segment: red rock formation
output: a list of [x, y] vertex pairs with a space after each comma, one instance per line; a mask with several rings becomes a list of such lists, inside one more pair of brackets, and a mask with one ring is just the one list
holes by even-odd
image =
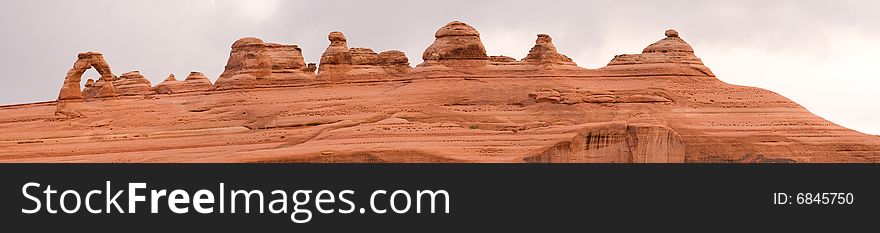
[[351, 58], [351, 65], [370, 65], [374, 66], [379, 64], [379, 60], [378, 54], [369, 48], [353, 48], [349, 49]]
[[92, 87], [92, 89], [96, 90], [97, 93], [95, 97], [97, 98], [101, 98], [114, 97], [118, 96], [112, 81], [103, 78], [96, 80]]
[[158, 94], [175, 94], [195, 92], [205, 92], [212, 89], [212, 82], [200, 72], [194, 72], [196, 71], [190, 73], [188, 77], [183, 81], [179, 81], [171, 74], [161, 83], [151, 89]]
[[[256, 78], [268, 76], [272, 74], [273, 61], [265, 44], [261, 39], [250, 37], [240, 39], [233, 44], [228, 61], [224, 71], [217, 80], [214, 85], [214, 89], [219, 90], [246, 88], [251, 88], [256, 86]], [[249, 78], [240, 78], [242, 77], [251, 77]]]
[[295, 45], [285, 45], [273, 43], [265, 43], [260, 39], [249, 37], [240, 39], [234, 43], [224, 71], [214, 85], [214, 90], [245, 89], [260, 87], [275, 87], [303, 85], [314, 79], [314, 70], [306, 65], [302, 56], [301, 49]]
[[334, 31], [327, 36], [331, 43], [322, 55], [317, 77], [320, 81], [333, 83], [358, 82], [388, 80], [401, 76], [409, 71], [408, 60], [402, 52], [394, 50], [384, 52], [381, 56], [369, 48], [348, 48], [347, 40], [342, 32]]
[[86, 99], [92, 99], [96, 97], [97, 95], [97, 90], [93, 89], [94, 83], [95, 83], [94, 79], [89, 78], [91, 79], [87, 79], [87, 80], [82, 91], [83, 98]]
[[152, 86], [150, 81], [142, 75], [137, 71], [132, 71], [123, 74], [117, 79], [113, 81], [113, 85], [119, 95], [125, 96], [138, 95], [143, 95], [149, 92]]
[[409, 61], [404, 52], [396, 50], [388, 50], [390, 51], [385, 51], [378, 54], [378, 65], [382, 67], [389, 75], [396, 76], [401, 76], [409, 72], [411, 68], [409, 64]]
[[352, 60], [352, 55], [350, 50], [348, 47], [346, 38], [342, 32], [335, 31], [328, 34], [329, 45], [322, 54], [318, 68], [317, 79], [326, 82], [342, 82], [343, 79], [348, 76], [347, 73], [351, 70]]
[[677, 31], [671, 29], [666, 31], [666, 38], [652, 44], [645, 48], [641, 54], [629, 54], [617, 55], [603, 70], [613, 73], [615, 75], [627, 76], [662, 75], [704, 76], [714, 77], [714, 75], [701, 61], [695, 54], [691, 46], [680, 37]]
[[528, 55], [523, 60], [523, 62], [531, 63], [539, 65], [562, 65], [577, 66], [569, 57], [559, 53], [553, 44], [550, 36], [546, 34], [539, 34], [537, 37], [535, 46], [530, 50]]
[[258, 86], [263, 87], [293, 86], [305, 84], [314, 81], [315, 77], [315, 68], [307, 65], [304, 60], [302, 53], [302, 49], [295, 45], [287, 45], [272, 43], [266, 44], [269, 54], [269, 56], [272, 60], [272, 74], [264, 79], [258, 81]]
[[158, 94], [171, 94], [175, 91], [173, 91], [172, 87], [174, 83], [179, 82], [173, 74], [169, 74], [169, 76], [162, 82], [151, 88], [151, 90], [157, 93]]
[[59, 100], [68, 100], [83, 99], [82, 92], [80, 88], [81, 77], [84, 72], [90, 68], [95, 68], [102, 77], [95, 84], [94, 88], [97, 92], [96, 97], [112, 97], [116, 96], [116, 91], [111, 82], [117, 78], [113, 75], [108, 64], [104, 59], [101, 53], [94, 52], [78, 53], [78, 58], [74, 64], [73, 68], [68, 71], [58, 97]]
[[272, 60], [272, 68], [273, 72], [298, 72], [306, 69], [306, 64], [302, 55], [302, 50], [296, 45], [286, 45], [274, 43], [268, 43], [266, 45], [269, 55]]
[[225, 78], [240, 74], [249, 74], [258, 77], [262, 77], [270, 75], [272, 72], [273, 60], [270, 56], [267, 46], [263, 41], [258, 38], [249, 37], [240, 39], [234, 43], [233, 43], [231, 52], [224, 71], [220, 76], [220, 80]]
[[205, 86], [211, 86], [211, 81], [201, 72], [196, 71], [192, 71], [187, 77], [185, 81], [193, 83], [196, 83], [196, 85], [201, 85], [201, 89], [205, 89]]
[[[320, 62], [321, 65], [344, 65], [351, 64], [351, 53], [348, 47], [346, 38], [342, 32], [334, 31], [329, 34], [328, 37], [330, 44], [324, 52], [321, 57]], [[321, 70], [319, 66], [319, 72]]]
[[425, 62], [421, 65], [426, 65], [440, 64], [448, 66], [478, 66], [485, 65], [485, 62], [488, 58], [485, 48], [482, 43], [479, 32], [474, 28], [467, 24], [457, 21], [453, 21], [442, 27], [435, 33], [435, 42], [425, 50], [422, 57]]
[[[604, 68], [586, 69], [570, 64], [543, 35], [522, 62], [506, 56], [486, 56], [475, 29], [455, 21], [437, 31], [435, 43], [423, 54], [431, 59], [410, 70], [405, 54], [394, 51], [377, 53], [365, 48], [349, 48], [341, 32], [329, 35], [331, 44], [322, 58], [320, 77], [333, 83], [318, 81], [276, 88], [254, 88], [280, 71], [314, 70], [312, 65], [301, 66], [294, 46], [266, 45], [255, 39], [244, 39], [235, 45], [220, 86], [226, 89], [253, 88], [242, 91], [204, 91], [211, 84], [202, 74], [194, 73], [183, 82], [170, 78], [153, 89], [158, 93], [175, 94], [156, 98], [113, 98], [90, 102], [70, 101], [0, 106], [0, 128], [7, 129], [0, 137], [0, 161], [19, 162], [880, 162], [880, 137], [849, 130], [815, 115], [785, 97], [763, 89], [727, 84], [715, 78], [696, 56], [692, 47], [673, 30], [639, 54], [618, 55]], [[94, 55], [83, 55], [67, 78], [80, 79], [77, 73], [104, 60]], [[113, 79], [103, 78], [87, 83], [86, 96], [100, 96]], [[204, 92], [177, 96], [184, 90]], [[185, 87], [190, 82], [199, 83], [200, 88]], [[76, 96], [62, 90], [62, 96]]]
[[396, 50], [388, 50], [390, 51], [385, 51], [378, 54], [378, 65], [388, 67], [399, 66], [405, 66], [409, 67], [409, 61], [404, 52]]
[[681, 163], [685, 161], [685, 146], [680, 136], [673, 130], [663, 125], [643, 124], [628, 124], [624, 122], [610, 122], [608, 123], [587, 124], [570, 140], [560, 142], [543, 150], [535, 156], [526, 158], [526, 162], [544, 162], [568, 163], [575, 162], [582, 163], [586, 162], [617, 163]]

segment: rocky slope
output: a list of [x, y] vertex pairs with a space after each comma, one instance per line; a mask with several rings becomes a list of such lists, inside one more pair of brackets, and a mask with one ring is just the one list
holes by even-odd
[[[305, 63], [298, 46], [266, 43], [256, 38], [243, 38], [233, 44], [226, 69], [214, 85], [199, 72], [193, 72], [183, 82], [171, 77], [153, 87], [136, 71], [116, 77], [100, 53], [81, 53], [64, 81], [57, 101], [0, 106], [0, 161], [7, 162], [875, 162], [880, 161], [880, 138], [841, 127], [812, 114], [797, 104], [773, 92], [757, 88], [732, 85], [719, 81], [675, 30], [669, 30], [661, 40], [648, 46], [641, 54], [616, 55], [605, 68], [583, 69], [557, 50], [549, 35], [540, 34], [526, 59], [487, 55], [478, 31], [465, 23], [453, 22], [437, 30], [435, 42], [423, 54], [424, 62], [413, 68], [402, 51], [375, 52], [367, 48], [349, 48], [342, 32], [332, 32], [319, 66]], [[95, 67], [102, 76], [80, 89], [82, 72]]]

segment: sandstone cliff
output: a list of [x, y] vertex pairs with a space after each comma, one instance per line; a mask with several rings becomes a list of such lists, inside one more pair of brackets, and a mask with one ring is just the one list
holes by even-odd
[[[646, 47], [640, 54], [616, 55], [607, 66], [596, 69], [581, 68], [557, 49], [549, 35], [540, 34], [525, 59], [486, 54], [478, 30], [462, 22], [451, 22], [435, 32], [434, 41], [423, 53], [424, 62], [413, 68], [402, 51], [376, 52], [368, 48], [350, 48], [342, 32], [329, 33], [329, 44], [320, 60], [320, 66], [306, 63], [298, 46], [267, 43], [255, 38], [244, 38], [234, 43], [225, 70], [213, 85], [202, 73], [193, 72], [182, 82], [172, 76], [141, 94], [146, 84], [138, 73], [129, 72], [117, 79], [100, 53], [82, 53], [65, 78], [57, 101], [0, 107], [0, 145], [0, 161], [19, 162], [622, 162], [880, 162], [880, 137], [858, 133], [825, 120], [784, 97], [764, 89], [727, 84], [717, 79], [678, 32], [669, 29], [660, 40]], [[81, 74], [88, 68], [96, 68], [102, 77], [89, 81], [80, 89]]]

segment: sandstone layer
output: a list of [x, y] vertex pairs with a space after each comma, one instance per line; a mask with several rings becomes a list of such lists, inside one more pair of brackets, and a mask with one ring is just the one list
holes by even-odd
[[[344, 34], [336, 32], [329, 34], [330, 44], [322, 56], [316, 78], [314, 66], [304, 63], [299, 47], [265, 43], [255, 38], [244, 38], [234, 43], [226, 69], [213, 86], [205, 75], [194, 71], [184, 82], [171, 77], [142, 95], [128, 95], [142, 91], [138, 76], [128, 72], [119, 82], [99, 53], [82, 53], [64, 81], [58, 101], [0, 106], [0, 161], [7, 162], [534, 162], [678, 163], [683, 162], [880, 162], [880, 137], [859, 133], [820, 118], [787, 98], [767, 90], [723, 83], [700, 61], [691, 45], [672, 29], [661, 40], [646, 47], [640, 54], [616, 55], [607, 66], [596, 69], [581, 68], [556, 49], [549, 35], [539, 35], [528, 56], [522, 60], [486, 53], [476, 29], [461, 22], [452, 22], [436, 31], [435, 42], [423, 52], [424, 63], [412, 68], [402, 51], [377, 52], [367, 48], [349, 48]], [[80, 75], [92, 66], [103, 76], [80, 89]], [[125, 89], [116, 95], [115, 82]]]
[[279, 87], [304, 85], [315, 80], [315, 70], [304, 62], [301, 50], [297, 45], [286, 45], [274, 43], [266, 43], [257, 38], [247, 37], [233, 43], [228, 61], [224, 71], [214, 84], [213, 89], [218, 90], [245, 89], [259, 87]]
[[539, 34], [534, 47], [529, 52], [527, 56], [522, 60], [525, 62], [534, 63], [542, 65], [565, 65], [576, 66], [572, 59], [558, 52], [555, 46], [552, 42], [552, 38], [546, 34]]
[[212, 84], [210, 80], [200, 72], [194, 72], [196, 71], [190, 73], [186, 79], [182, 81], [177, 80], [175, 76], [171, 74], [162, 82], [156, 85], [152, 90], [155, 94], [176, 94], [194, 92], [205, 92], [212, 89]]
[[354, 82], [365, 82], [397, 80], [410, 70], [408, 59], [403, 52], [395, 50], [385, 51], [378, 54], [370, 48], [349, 48], [347, 39], [342, 32], [335, 31], [330, 33], [328, 37], [330, 44], [321, 57], [318, 69], [317, 79], [321, 82], [337, 83]]
[[132, 71], [123, 74], [113, 81], [113, 86], [115, 87], [117, 94], [125, 96], [126, 95], [143, 95], [148, 93], [152, 87], [151, 82], [137, 71]]
[[423, 53], [422, 57], [424, 61], [423, 66], [440, 65], [458, 67], [477, 66], [477, 67], [485, 65], [489, 57], [481, 40], [479, 32], [471, 26], [462, 22], [454, 21], [437, 30], [435, 34], [435, 41]]

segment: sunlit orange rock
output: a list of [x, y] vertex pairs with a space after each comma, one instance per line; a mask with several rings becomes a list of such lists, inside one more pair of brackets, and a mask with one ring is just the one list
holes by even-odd
[[[0, 106], [0, 162], [513, 162], [695, 163], [880, 162], [880, 137], [856, 132], [825, 120], [779, 94], [764, 89], [728, 84], [716, 78], [695, 53], [699, 41], [692, 46], [677, 31], [671, 30], [639, 54], [616, 55], [607, 66], [593, 69], [578, 67], [554, 46], [549, 36], [539, 35], [527, 58], [519, 60], [506, 56], [486, 53], [475, 28], [460, 22], [452, 22], [437, 31], [434, 42], [424, 52], [425, 62], [413, 68], [402, 51], [378, 52], [362, 47], [350, 48], [343, 33], [332, 32], [318, 68], [305, 62], [298, 47], [265, 43], [258, 39], [246, 38], [234, 43], [225, 71], [212, 87], [209, 79], [196, 71], [183, 81], [170, 77], [144, 95], [111, 97], [115, 79], [100, 54], [82, 53], [64, 81], [58, 101]], [[89, 67], [95, 67], [103, 77], [87, 82], [85, 90], [80, 90], [80, 75]]]

